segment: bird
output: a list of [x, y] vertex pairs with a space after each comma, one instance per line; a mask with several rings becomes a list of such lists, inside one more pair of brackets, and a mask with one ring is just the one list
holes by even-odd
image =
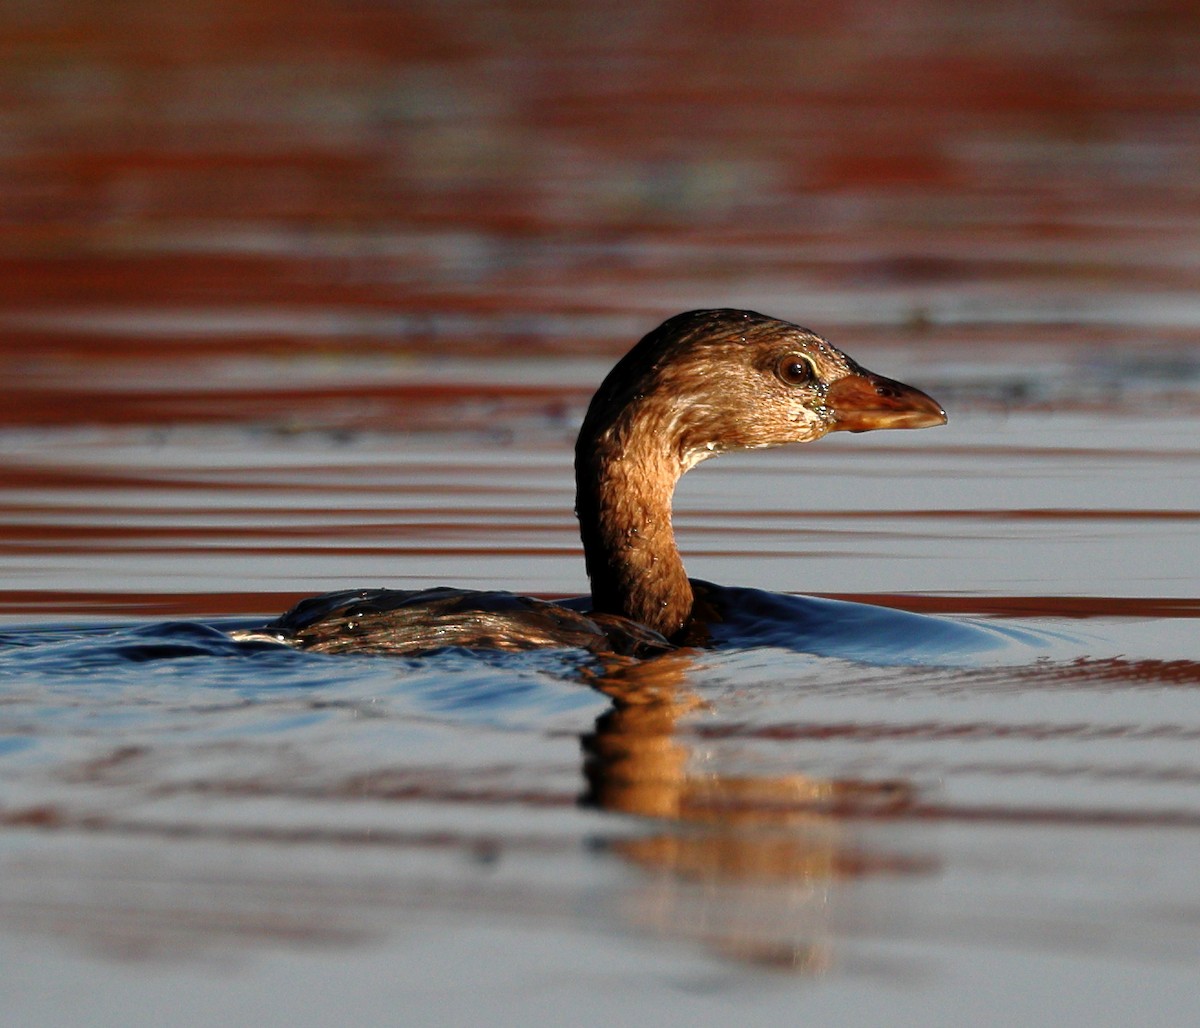
[[421, 655], [454, 647], [472, 650], [580, 649], [595, 653], [642, 658], [703, 642], [705, 621], [714, 617], [716, 586], [688, 578], [672, 528], [672, 497], [679, 478], [702, 461], [726, 452], [816, 441], [831, 432], [934, 427], [948, 421], [943, 407], [921, 390], [868, 371], [817, 333], [793, 323], [748, 310], [708, 309], [674, 315], [644, 336], [610, 371], [590, 401], [575, 446], [576, 508], [591, 596], [557, 603], [506, 592], [451, 588], [343, 590], [306, 599], [263, 627], [233, 633], [241, 641], [273, 642], [313, 652]]

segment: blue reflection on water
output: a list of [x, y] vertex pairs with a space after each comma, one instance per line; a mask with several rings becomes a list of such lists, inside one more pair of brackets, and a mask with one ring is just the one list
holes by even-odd
[[1077, 636], [977, 619], [954, 619], [853, 602], [807, 596], [773, 593], [758, 589], [714, 586], [704, 583], [705, 592], [718, 605], [724, 620], [712, 626], [714, 641], [721, 647], [770, 646], [818, 656], [886, 666], [968, 666], [1011, 659], [1022, 662], [1079, 641]]
[[[191, 714], [292, 702], [292, 708], [266, 723], [260, 716], [253, 730], [285, 731], [328, 717], [330, 711], [360, 708], [365, 716], [397, 715], [438, 718], [497, 727], [532, 727], [560, 713], [596, 708], [604, 699], [582, 685], [578, 672], [584, 656], [567, 650], [511, 654], [448, 651], [424, 657], [330, 656], [299, 651], [273, 644], [250, 644], [233, 641], [221, 628], [246, 627], [242, 621], [217, 623], [166, 622], [125, 626], [55, 626], [10, 630], [0, 637], [0, 686], [8, 698], [9, 713], [41, 734], [49, 723], [101, 729], [185, 727]], [[302, 713], [295, 711], [295, 700], [307, 705]]]

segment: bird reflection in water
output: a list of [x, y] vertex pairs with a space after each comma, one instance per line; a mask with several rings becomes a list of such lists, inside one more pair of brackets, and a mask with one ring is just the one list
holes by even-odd
[[910, 782], [820, 778], [800, 773], [764, 776], [726, 774], [705, 765], [713, 756], [688, 743], [685, 719], [702, 715], [708, 705], [688, 686], [688, 675], [698, 656], [694, 651], [682, 650], [645, 661], [610, 663], [593, 685], [613, 700], [613, 706], [597, 719], [594, 732], [582, 738], [587, 789], [582, 801], [599, 809], [659, 821], [662, 829], [614, 841], [610, 849], [645, 873], [642, 886], [631, 895], [626, 918], [653, 934], [699, 941], [726, 960], [817, 975], [831, 967], [836, 929], [833, 919], [838, 893], [851, 883], [868, 877], [927, 874], [938, 870], [937, 861], [929, 856], [887, 852], [866, 845], [859, 827], [868, 819], [900, 816], [915, 803], [915, 790]]

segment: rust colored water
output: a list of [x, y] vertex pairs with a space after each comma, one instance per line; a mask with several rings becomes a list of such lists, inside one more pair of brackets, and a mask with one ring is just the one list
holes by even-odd
[[[1189, 1023], [1198, 999], [1200, 798], [1200, 344], [1200, 22], [1189, 4], [897, 5], [528, 5], [234, 5], [198, 0], [184, 5], [18, 4], [0, 18], [0, 372], [0, 980], [13, 1023], [131, 1024], [168, 1008], [175, 1024], [423, 1023]], [[675, 505], [681, 548], [696, 578], [872, 605], [872, 612], [800, 600], [779, 645], [676, 654], [631, 666], [600, 666], [563, 653], [340, 659], [233, 646], [223, 634], [315, 592], [353, 586], [485, 585], [552, 597], [585, 590], [572, 500], [571, 443], [589, 394], [622, 350], [670, 312], [710, 305], [749, 306], [813, 326], [872, 368], [928, 389], [951, 413], [945, 429], [830, 438], [810, 447], [728, 456], [684, 478]], [[954, 640], [972, 627], [1008, 643], [984, 654]]]

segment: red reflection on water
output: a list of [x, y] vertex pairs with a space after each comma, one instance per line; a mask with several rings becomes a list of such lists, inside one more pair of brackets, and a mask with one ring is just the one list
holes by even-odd
[[[0, 590], [0, 613], [15, 615], [24, 613], [99, 614], [189, 615], [202, 616], [275, 614], [300, 598], [295, 592], [269, 591], [188, 592], [184, 593], [44, 590], [7, 590]], [[940, 596], [909, 594], [823, 594], [827, 598], [874, 604], [918, 613], [967, 614], [1035, 618], [1145, 617], [1200, 618], [1200, 600], [1139, 597], [976, 596]], [[544, 547], [540, 548], [504, 548], [504, 554], [557, 554], [574, 551]], [[467, 549], [421, 547], [411, 553], [470, 554], [479, 551]], [[359, 554], [373, 552], [368, 548], [320, 548], [319, 553]], [[396, 546], [377, 550], [390, 555], [410, 552]], [[49, 550], [45, 552], [90, 552], [85, 547]], [[194, 548], [174, 550], [164, 547], [149, 552], [194, 552]], [[560, 599], [560, 594], [534, 593], [539, 599]], [[1097, 675], [1102, 666], [1089, 664], [1087, 674]], [[296, 547], [294, 553], [313, 553], [312, 547]], [[213, 548], [233, 553], [238, 548]]]

